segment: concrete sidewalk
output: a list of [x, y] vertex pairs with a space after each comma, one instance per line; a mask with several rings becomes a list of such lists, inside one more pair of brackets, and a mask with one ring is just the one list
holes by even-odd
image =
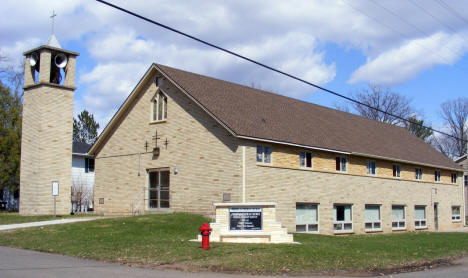
[[44, 221], [32, 222], [13, 224], [4, 225], [0, 225], [0, 231], [10, 230], [17, 229], [33, 227], [37, 227], [50, 225], [54, 225], [72, 223], [90, 221], [103, 219], [110, 218], [108, 217], [87, 217], [80, 218], [82, 217], [78, 218], [72, 218], [66, 219], [52, 220]]

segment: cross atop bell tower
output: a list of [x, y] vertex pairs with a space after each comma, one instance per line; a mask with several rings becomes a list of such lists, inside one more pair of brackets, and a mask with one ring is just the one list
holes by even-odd
[[22, 132], [20, 182], [20, 215], [36, 215], [53, 214], [54, 208], [54, 198], [52, 194], [52, 183], [59, 183], [59, 194], [56, 198], [57, 214], [69, 214], [71, 210], [71, 184], [72, 150], [73, 116], [75, 81], [75, 68], [77, 52], [62, 49], [54, 34], [55, 18], [57, 14], [53, 12], [51, 17], [51, 34], [46, 44], [25, 52], [25, 65]]

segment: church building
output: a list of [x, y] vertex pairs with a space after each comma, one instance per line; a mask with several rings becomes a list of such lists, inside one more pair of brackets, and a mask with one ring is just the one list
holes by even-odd
[[[320, 233], [325, 234], [393, 232], [418, 230], [445, 231], [463, 226], [464, 205], [461, 167], [403, 128], [291, 98], [153, 63], [102, 132], [86, 155], [94, 158], [94, 211], [106, 215], [122, 215], [173, 212], [187, 212], [214, 216], [216, 203], [275, 202], [277, 220], [290, 232]], [[32, 212], [33, 196], [50, 195], [50, 181], [60, 179], [61, 189], [69, 185], [71, 178], [71, 132], [73, 88], [69, 75], [74, 72], [74, 59], [76, 53], [46, 46], [25, 53], [28, 62], [32, 54], [39, 52], [41, 61], [38, 84], [25, 83], [25, 129], [32, 129], [23, 139], [24, 152], [22, 156], [21, 204], [20, 211]], [[64, 85], [52, 83], [48, 76], [43, 76], [50, 59], [60, 53], [64, 53], [72, 64], [73, 68], [68, 63]], [[59, 154], [63, 161], [42, 160]], [[37, 179], [32, 181], [35, 171], [41, 171]], [[56, 94], [50, 99], [48, 94]]]

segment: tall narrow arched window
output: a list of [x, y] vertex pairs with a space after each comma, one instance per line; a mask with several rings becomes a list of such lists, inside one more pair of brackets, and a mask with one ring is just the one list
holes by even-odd
[[152, 100], [152, 121], [161, 121], [166, 119], [167, 117], [167, 98], [162, 92], [158, 92], [154, 97]]

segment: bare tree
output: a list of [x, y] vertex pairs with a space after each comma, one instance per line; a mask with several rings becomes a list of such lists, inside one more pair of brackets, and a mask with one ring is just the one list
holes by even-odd
[[[441, 135], [437, 136], [434, 141], [435, 147], [442, 153], [451, 158], [462, 157], [467, 151], [467, 147], [466, 143], [468, 130], [468, 98], [464, 97], [459, 97], [457, 99], [445, 102], [441, 104], [441, 116], [448, 131], [446, 132], [452, 136]], [[459, 140], [455, 138], [465, 139], [463, 140]]]
[[73, 212], [82, 212], [86, 211], [93, 203], [93, 192], [91, 187], [87, 185], [87, 183], [80, 177], [74, 178], [72, 182], [71, 195], [72, 208]]
[[[405, 121], [398, 118], [399, 117], [406, 119], [414, 115], [414, 111], [410, 105], [410, 100], [406, 97], [398, 93], [393, 91], [389, 88], [384, 86], [369, 83], [368, 88], [364, 89], [360, 92], [354, 94], [352, 97], [362, 103], [386, 112], [384, 113], [360, 104], [353, 102], [351, 102], [352, 107], [356, 110], [358, 114], [364, 117], [387, 123], [397, 125], [404, 126]], [[388, 114], [396, 115], [397, 117], [392, 116]]]

